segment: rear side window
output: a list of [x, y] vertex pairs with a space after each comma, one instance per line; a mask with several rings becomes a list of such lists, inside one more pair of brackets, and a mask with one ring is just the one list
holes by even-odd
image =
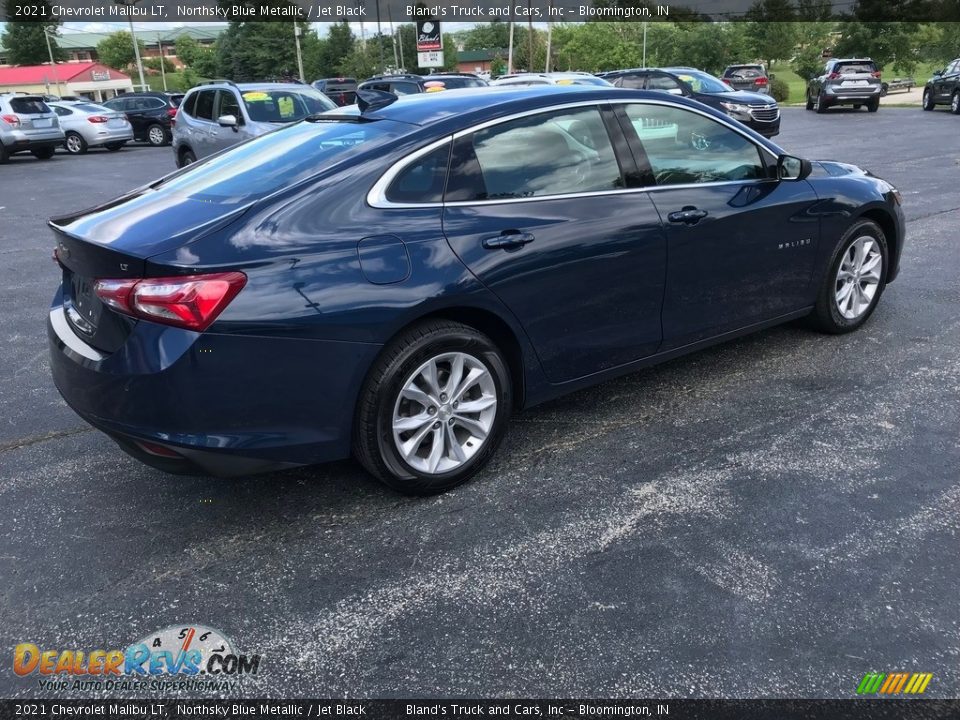
[[643, 89], [644, 85], [644, 76], [640, 75], [625, 75], [620, 78], [616, 84], [620, 87], [630, 89]]
[[183, 112], [190, 116], [195, 116], [195, 110], [198, 93], [193, 93], [187, 97], [181, 108]]
[[123, 111], [127, 109], [127, 101], [123, 99], [114, 99], [106, 102], [104, 105], [108, 108], [115, 111]]
[[386, 195], [387, 200], [398, 203], [434, 203], [442, 201], [451, 144], [447, 143], [410, 164], [398, 174], [387, 190]]
[[414, 94], [420, 92], [420, 89], [418, 85], [414, 83], [404, 82], [395, 82], [390, 85], [390, 92], [396, 95], [401, 96], [399, 95]]
[[562, 194], [602, 191], [622, 187], [621, 172], [599, 111], [596, 107], [550, 112], [517, 119], [475, 132], [456, 141], [446, 201], [475, 201], [538, 197]]
[[213, 120], [214, 99], [216, 90], [206, 90], [200, 92], [197, 99], [194, 113], [191, 113], [198, 119]]
[[61, 106], [53, 106], [52, 108], [57, 115], [62, 117], [67, 116], [73, 114], [73, 111]]
[[50, 108], [41, 100], [37, 98], [21, 98], [15, 97], [10, 99], [10, 106], [13, 112], [20, 114], [42, 114], [51, 112]]

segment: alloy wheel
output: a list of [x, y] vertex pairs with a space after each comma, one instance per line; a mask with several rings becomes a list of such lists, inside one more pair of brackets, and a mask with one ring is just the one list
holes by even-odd
[[873, 302], [879, 287], [883, 269], [883, 257], [880, 246], [874, 238], [869, 236], [860, 236], [847, 248], [839, 265], [835, 281], [835, 301], [840, 314], [848, 320], [855, 320], [865, 313]]
[[498, 411], [496, 388], [492, 374], [487, 366], [474, 356], [461, 352], [446, 352], [431, 358], [418, 367], [405, 381], [394, 405], [392, 429], [395, 446], [405, 462], [418, 472], [429, 474], [441, 474], [456, 470], [469, 461], [485, 445], [494, 425]]
[[75, 154], [80, 153], [83, 148], [83, 140], [79, 135], [73, 134], [68, 134], [65, 140], [65, 145], [68, 152]]
[[165, 141], [165, 134], [162, 128], [158, 126], [152, 126], [149, 131], [149, 142], [153, 145], [162, 145]]

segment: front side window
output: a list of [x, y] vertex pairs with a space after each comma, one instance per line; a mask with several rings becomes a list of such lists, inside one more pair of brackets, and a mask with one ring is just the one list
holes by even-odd
[[688, 110], [663, 105], [629, 104], [624, 110], [642, 144], [657, 185], [691, 184], [728, 181], [764, 179], [768, 176], [758, 147], [751, 141], [725, 125], [710, 118]]
[[300, 120], [307, 116], [321, 113], [336, 107], [334, 103], [321, 93], [311, 87], [302, 87], [278, 90], [271, 89], [263, 90], [246, 90], [242, 92], [242, 99], [250, 119], [256, 122], [288, 123]]
[[678, 82], [674, 79], [666, 75], [650, 75], [647, 80], [647, 89], [667, 92], [673, 94], [682, 94], [682, 90]]
[[621, 172], [599, 110], [595, 108], [574, 108], [524, 117], [474, 132], [457, 140], [445, 201], [477, 201], [536, 197], [610, 190], [622, 187]]
[[216, 90], [204, 90], [199, 93], [196, 103], [195, 110], [193, 114], [195, 118], [206, 120], [213, 120], [214, 101]]
[[233, 92], [226, 90], [222, 90], [218, 92], [219, 98], [219, 107], [216, 111], [217, 118], [227, 115], [233, 115], [237, 120], [241, 124], [243, 119], [237, 99]]
[[628, 89], [643, 89], [645, 78], [643, 75], [624, 75], [615, 83], [620, 87]]
[[398, 96], [420, 93], [420, 89], [418, 85], [414, 83], [404, 82], [395, 82], [390, 85], [390, 92]]

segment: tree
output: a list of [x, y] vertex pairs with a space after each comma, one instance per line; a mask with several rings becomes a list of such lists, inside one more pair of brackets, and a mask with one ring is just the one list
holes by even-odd
[[835, 57], [870, 57], [881, 68], [892, 63], [897, 70], [911, 72], [917, 63], [918, 55], [915, 40], [919, 27], [918, 23], [908, 22], [877, 22], [847, 21], [839, 25], [841, 37], [834, 50]]
[[753, 56], [762, 60], [769, 66], [778, 59], [791, 57], [797, 41], [794, 10], [790, 0], [757, 0], [744, 16], [749, 22], [747, 33]]
[[507, 48], [509, 43], [509, 24], [499, 20], [486, 24], [478, 25], [471, 29], [458, 34], [456, 40], [461, 43], [464, 50], [469, 51], [492, 49]]
[[[52, 19], [44, 22], [7, 20], [4, 31], [0, 37], [0, 47], [5, 48], [9, 62], [14, 65], [36, 65], [49, 63], [49, 55], [44, 31], [45, 27], [59, 28], [60, 21], [56, 18], [51, 18], [50, 6], [43, 0], [32, 2], [30, 6], [45, 7], [45, 16]], [[57, 31], [55, 29], [51, 36], [50, 41], [55, 60], [64, 60], [64, 54], [56, 42]], [[15, 6], [22, 4], [17, 0], [6, 0], [6, 17], [10, 18], [15, 17]]]
[[161, 60], [163, 65], [163, 71], [167, 73], [173, 73], [178, 69], [168, 58], [155, 57], [143, 58], [143, 67], [160, 72], [161, 68]]
[[320, 39], [315, 49], [315, 57], [312, 61], [317, 77], [329, 77], [339, 75], [341, 66], [352, 53], [356, 43], [355, 38], [346, 20], [331, 25], [325, 38]]
[[[123, 70], [135, 62], [136, 57], [131, 34], [125, 31], [120, 31], [111, 34], [97, 45], [97, 54], [100, 62], [108, 66], [119, 70]], [[145, 47], [142, 41], [138, 41], [139, 51], [142, 57], [145, 52]]]
[[[287, 22], [247, 22], [231, 21], [217, 43], [217, 74], [238, 82], [270, 80], [285, 74], [298, 75], [296, 55], [292, 24]], [[307, 22], [297, 22], [301, 29], [301, 40], [312, 32]]]
[[190, 35], [184, 34], [178, 37], [175, 42], [175, 52], [178, 59], [186, 66], [192, 66], [201, 50], [199, 43]]

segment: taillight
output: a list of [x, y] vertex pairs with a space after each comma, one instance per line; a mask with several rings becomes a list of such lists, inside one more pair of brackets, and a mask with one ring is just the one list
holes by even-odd
[[836, 72], [831, 72], [827, 77], [828, 80], [835, 80], [840, 78], [840, 73]]
[[766, 86], [768, 83], [768, 79], [765, 77], [757, 77], [755, 80], [755, 85], [760, 86]]
[[88, 116], [88, 122], [96, 124], [100, 124], [108, 122], [108, 118], [104, 116]]
[[175, 117], [177, 113], [177, 108], [169, 107], [167, 109], [168, 118], [169, 116], [171, 119]]
[[216, 318], [246, 284], [246, 276], [239, 271], [198, 275], [158, 278], [134, 279], [100, 279], [95, 282], [94, 290], [103, 303], [121, 313], [191, 330], [202, 331], [211, 325]]
[[19, 117], [15, 115], [2, 115], [0, 118], [6, 123], [14, 127], [19, 127], [21, 123]]

